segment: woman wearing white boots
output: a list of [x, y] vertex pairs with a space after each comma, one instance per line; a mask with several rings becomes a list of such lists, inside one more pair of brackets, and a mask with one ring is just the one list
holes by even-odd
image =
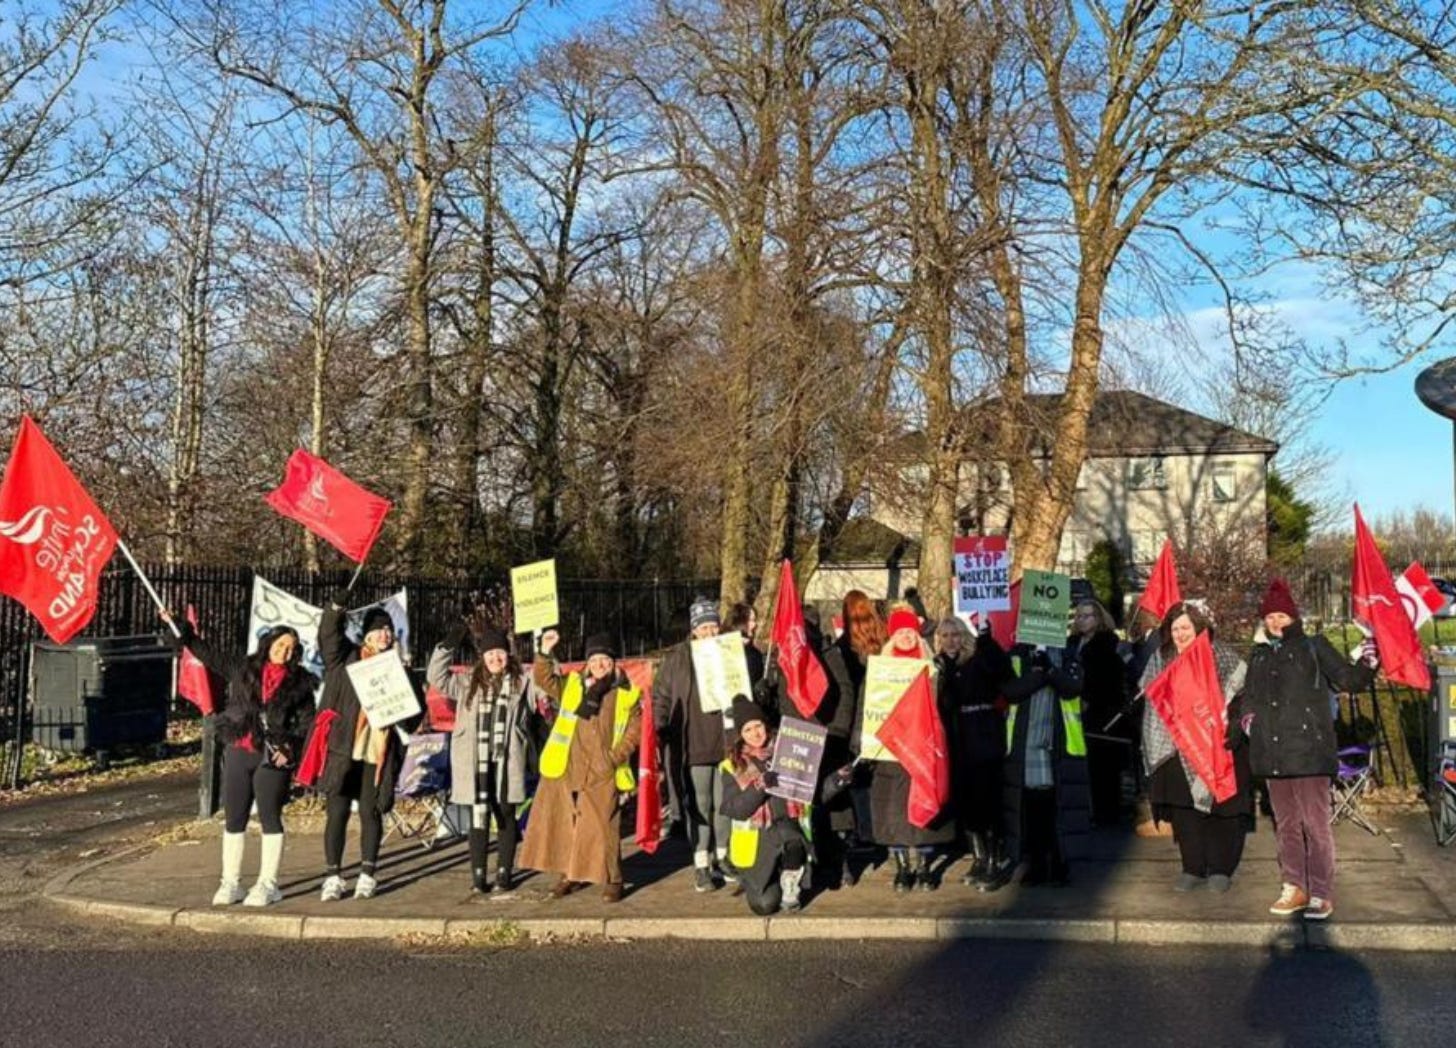
[[[222, 780], [225, 819], [221, 882], [211, 902], [217, 907], [236, 903], [262, 908], [283, 899], [278, 885], [284, 840], [281, 811], [289, 796], [290, 779], [314, 715], [314, 690], [319, 681], [299, 664], [301, 650], [297, 634], [290, 627], [275, 627], [260, 638], [256, 654], [232, 657], [217, 652], [184, 622], [177, 621], [176, 645], [184, 646], [213, 672], [228, 680], [226, 702], [216, 719], [216, 731], [226, 747]], [[257, 880], [244, 896], [241, 875], [248, 818], [256, 801], [262, 832], [261, 856]]]

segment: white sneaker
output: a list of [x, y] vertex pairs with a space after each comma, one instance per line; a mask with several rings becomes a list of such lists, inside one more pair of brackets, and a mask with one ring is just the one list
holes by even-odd
[[374, 876], [361, 873], [357, 881], [353, 897], [357, 899], [368, 899], [374, 897], [377, 886], [377, 882]]
[[284, 898], [276, 883], [259, 880], [254, 884], [243, 901], [243, 905], [249, 907], [264, 907], [281, 902]]
[[235, 904], [243, 900], [244, 896], [243, 890], [237, 881], [223, 880], [212, 898], [212, 906], [226, 906]]
[[345, 881], [339, 876], [335, 875], [327, 878], [323, 883], [320, 897], [323, 902], [338, 901], [342, 899], [345, 889]]

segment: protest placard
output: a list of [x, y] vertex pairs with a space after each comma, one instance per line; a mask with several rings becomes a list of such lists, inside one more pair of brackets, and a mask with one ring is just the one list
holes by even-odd
[[815, 795], [827, 737], [827, 729], [817, 724], [792, 717], [786, 717], [781, 721], [774, 747], [770, 768], [777, 776], [776, 785], [767, 789], [769, 794], [804, 803], [812, 803]]
[[514, 629], [516, 633], [529, 633], [559, 624], [559, 613], [556, 578], [556, 567], [554, 559], [549, 559], [511, 568], [511, 580], [514, 615]]
[[868, 662], [861, 715], [861, 759], [895, 761], [895, 757], [880, 741], [875, 733], [892, 711], [920, 671], [928, 668], [933, 680], [935, 672], [934, 664], [927, 660], [899, 658], [890, 656], [871, 655]]
[[751, 696], [752, 690], [747, 665], [743, 636], [736, 630], [713, 637], [694, 639], [691, 643], [691, 654], [700, 707], [705, 712], [722, 712], [730, 709], [735, 695]]
[[1016, 642], [1024, 644], [1059, 647], [1065, 643], [1068, 635], [1068, 615], [1070, 608], [1070, 580], [1067, 575], [1028, 569], [1022, 575], [1019, 612], [1016, 629]]
[[953, 545], [954, 568], [953, 595], [954, 614], [972, 626], [985, 621], [989, 613], [1007, 611], [1011, 606], [1010, 583], [1011, 562], [1006, 536], [968, 536], [956, 538]]
[[373, 728], [378, 730], [407, 719], [420, 712], [419, 700], [403, 664], [395, 651], [391, 650], [372, 657], [356, 661], [348, 666], [347, 670], [360, 704]]

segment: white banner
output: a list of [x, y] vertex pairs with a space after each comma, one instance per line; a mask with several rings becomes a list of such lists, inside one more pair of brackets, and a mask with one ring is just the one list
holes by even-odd
[[[247, 650], [249, 654], [256, 653], [261, 635], [278, 626], [289, 626], [297, 632], [302, 648], [301, 663], [318, 676], [323, 675], [323, 665], [318, 646], [318, 627], [323, 609], [314, 606], [255, 574], [251, 602]], [[394, 625], [397, 646], [405, 663], [410, 659], [407, 593], [402, 589], [379, 604], [388, 612]], [[360, 629], [364, 612], [375, 605], [370, 604], [348, 612], [347, 634], [356, 644], [361, 640]]]

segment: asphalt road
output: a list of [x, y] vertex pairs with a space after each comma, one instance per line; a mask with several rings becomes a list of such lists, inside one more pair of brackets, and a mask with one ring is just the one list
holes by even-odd
[[0, 1046], [313, 1046], [496, 1045], [746, 1046], [1071, 1045], [1228, 1045], [1393, 1046], [1447, 1045], [1456, 1030], [1455, 960], [1449, 955], [1187, 948], [1142, 948], [1026, 943], [904, 943], [707, 944], [656, 942], [459, 947], [430, 940], [387, 943], [285, 943], [145, 929], [71, 915], [37, 897], [44, 880], [67, 865], [142, 840], [195, 810], [195, 778], [183, 776], [0, 808]]

